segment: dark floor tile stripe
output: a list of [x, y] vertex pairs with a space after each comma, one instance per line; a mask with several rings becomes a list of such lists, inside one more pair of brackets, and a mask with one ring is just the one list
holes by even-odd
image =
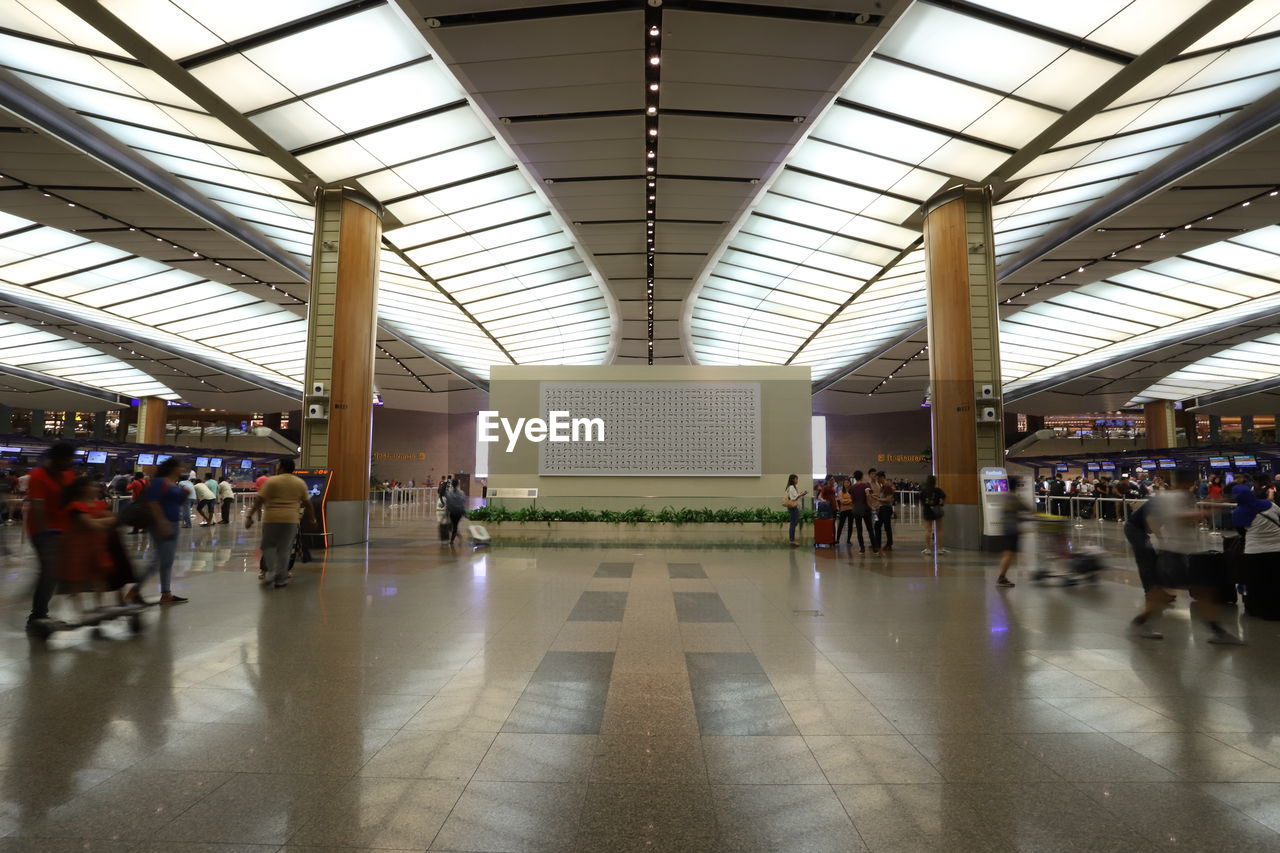
[[503, 732], [570, 734], [600, 734], [614, 659], [614, 652], [547, 652], [502, 728]]
[[797, 735], [798, 731], [767, 675], [753, 653], [685, 653], [699, 730], [702, 735]]
[[601, 562], [593, 576], [597, 578], [619, 578], [628, 579], [632, 577], [634, 567], [634, 563], [628, 562]]
[[626, 605], [628, 593], [624, 591], [585, 591], [581, 596], [568, 617], [568, 621], [587, 621], [618, 622], [622, 620]]
[[724, 623], [734, 621], [717, 592], [713, 592], [673, 592], [678, 621], [694, 623]]
[[707, 577], [701, 563], [694, 562], [667, 563], [668, 568], [669, 578], [674, 579], [706, 579]]

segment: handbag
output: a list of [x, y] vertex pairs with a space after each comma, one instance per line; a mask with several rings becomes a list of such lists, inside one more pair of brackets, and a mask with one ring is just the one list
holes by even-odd
[[785, 496], [781, 503], [782, 506], [786, 508], [794, 508], [798, 506], [798, 501]]

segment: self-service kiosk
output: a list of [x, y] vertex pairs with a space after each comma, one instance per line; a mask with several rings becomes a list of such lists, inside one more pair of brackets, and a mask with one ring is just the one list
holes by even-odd
[[308, 537], [307, 544], [313, 548], [328, 547], [329, 539], [325, 508], [331, 473], [331, 469], [300, 469], [293, 472], [307, 484], [315, 518], [315, 527], [308, 528], [305, 518], [302, 522], [302, 534]]
[[1002, 535], [1002, 514], [1011, 487], [1006, 469], [999, 467], [988, 467], [980, 469], [980, 494], [982, 511], [983, 537], [997, 537]]

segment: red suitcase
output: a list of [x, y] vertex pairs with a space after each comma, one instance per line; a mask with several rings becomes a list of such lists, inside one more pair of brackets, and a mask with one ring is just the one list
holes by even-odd
[[815, 547], [835, 547], [835, 520], [831, 518], [815, 518], [813, 521], [813, 542]]

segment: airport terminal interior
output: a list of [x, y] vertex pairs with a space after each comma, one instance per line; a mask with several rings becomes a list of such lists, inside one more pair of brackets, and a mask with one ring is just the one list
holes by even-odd
[[1280, 0], [0, 0], [0, 853], [511, 853], [1280, 851]]

